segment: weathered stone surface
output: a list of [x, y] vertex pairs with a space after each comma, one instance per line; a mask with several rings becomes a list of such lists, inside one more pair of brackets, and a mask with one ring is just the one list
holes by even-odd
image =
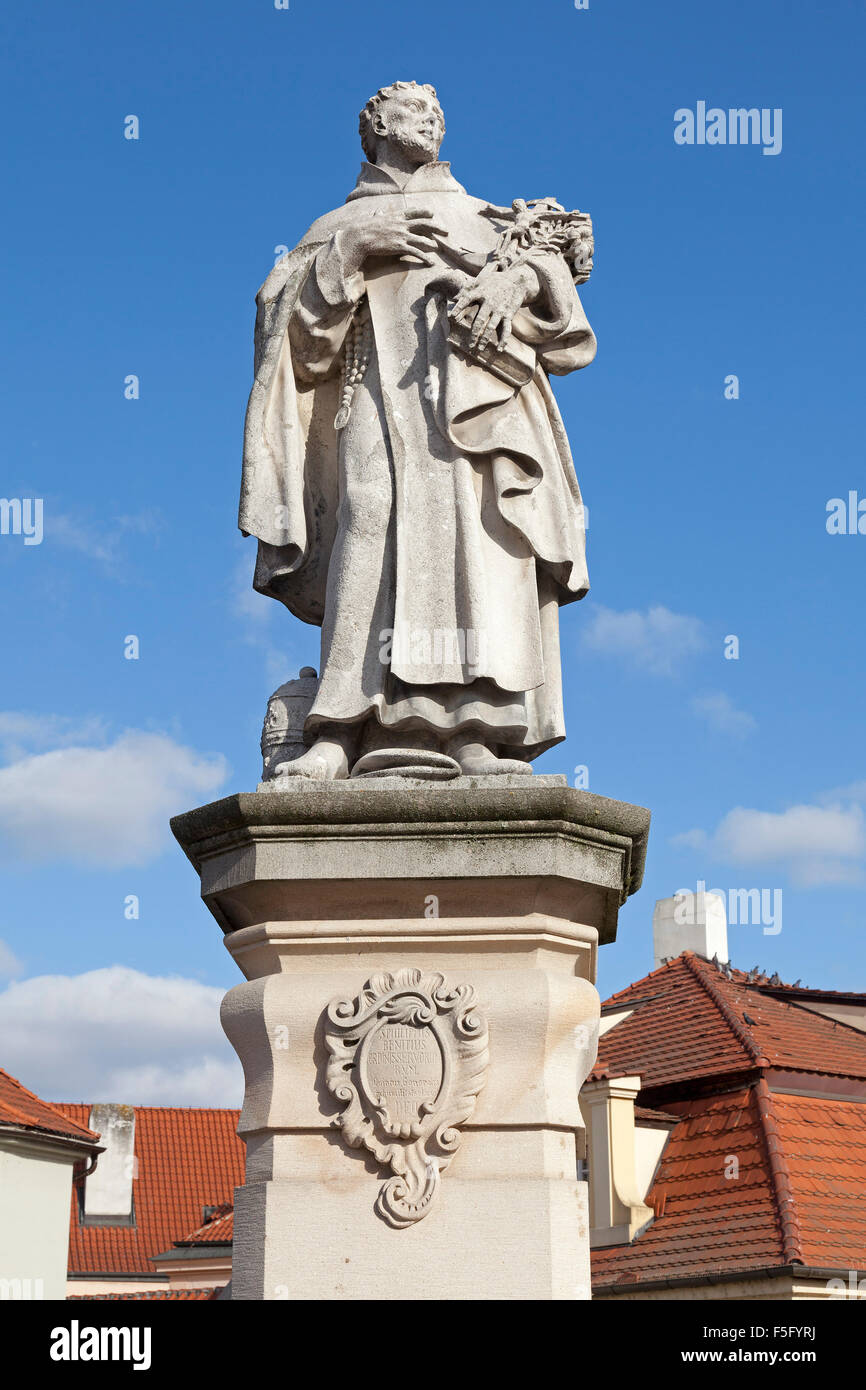
[[[416, 787], [341, 782], [231, 797], [175, 819], [172, 828], [202, 877], [202, 892], [246, 981], [228, 992], [222, 1022], [245, 1067], [246, 1090], [240, 1128], [248, 1149], [246, 1185], [237, 1195], [232, 1297], [243, 1299], [568, 1299], [589, 1297], [588, 1230], [584, 1187], [575, 1176], [584, 1133], [577, 1092], [595, 1057], [599, 1003], [593, 984], [599, 935], [613, 936], [619, 903], [640, 884], [649, 812], [564, 786], [521, 777], [512, 786], [426, 783]], [[444, 992], [462, 990], [483, 1025], [483, 1047], [444, 1095], [432, 1146], [408, 1159], [380, 1124], [412, 1125], [414, 1114], [380, 1055], [359, 1081], [361, 1034], [341, 1026], [365, 996], [373, 1010], [364, 1026], [388, 1025], [375, 1002], [390, 999], [388, 980], [443, 980]], [[417, 1081], [425, 1097], [440, 1075], [426, 1041]], [[347, 1062], [347, 1091], [341, 1095], [333, 1058]], [[441, 1050], [443, 1076], [461, 1052], [456, 1040], [453, 1052]], [[392, 1189], [404, 1165], [407, 1186]], [[377, 1089], [388, 1117], [375, 1113]]]
[[347, 1108], [336, 1119], [345, 1142], [354, 1149], [362, 1145], [396, 1174], [380, 1188], [375, 1210], [392, 1228], [403, 1229], [428, 1216], [439, 1189], [440, 1174], [448, 1167], [460, 1144], [459, 1124], [472, 1118], [477, 1096], [488, 1076], [488, 1023], [472, 985], [450, 985], [442, 973], [409, 968], [372, 975], [354, 1000], [337, 998], [327, 1007], [324, 1025], [328, 1061], [325, 1079], [330, 1093]]
[[[593, 921], [602, 942], [614, 939], [619, 905], [641, 884], [650, 816], [649, 811], [562, 785], [539, 785], [547, 779], [519, 777], [515, 785], [502, 787], [498, 776], [491, 785], [472, 785], [474, 779], [387, 788], [374, 781], [294, 784], [290, 791], [274, 790], [235, 795], [173, 819], [171, 828], [201, 876], [203, 897], [226, 932], [266, 921], [423, 917], [425, 897], [436, 897], [438, 916], [519, 918], [545, 912], [566, 921]], [[347, 911], [345, 883], [353, 883], [352, 911]], [[293, 883], [292, 899], [286, 902], [279, 884]]]
[[255, 380], [247, 411], [239, 526], [259, 541], [254, 585], [304, 621], [322, 626], [321, 675], [303, 727], [307, 750], [265, 770], [321, 781], [352, 776], [357, 760], [394, 746], [449, 757], [467, 774], [528, 772], [532, 759], [564, 738], [557, 608], [587, 593], [584, 508], [569, 446], [548, 378], [580, 370], [593, 360], [597, 344], [575, 288], [588, 280], [594, 251], [590, 217], [544, 197], [495, 206], [467, 193], [438, 158], [445, 122], [433, 87], [399, 81], [373, 95], [360, 116], [365, 160], [355, 189], [342, 205], [325, 214], [272, 270], [257, 296]]
[[[507, 773], [494, 775], [459, 776], [447, 779], [451, 787], [459, 789], [504, 789], [526, 787], [525, 775]], [[406, 790], [418, 786], [427, 786], [435, 779], [427, 778], [414, 778], [408, 771], [398, 776], [379, 775], [375, 784], [377, 790]], [[258, 783], [257, 791], [278, 792], [294, 795], [309, 788], [309, 780], [282, 776]], [[556, 786], [568, 787], [568, 778], [563, 774], [536, 774], [533, 778], [533, 787]], [[370, 788], [370, 782], [365, 778], [353, 779], [340, 783], [344, 788], [356, 791]], [[327, 783], [313, 783], [317, 787], [327, 787]]]
[[263, 739], [264, 777], [259, 792], [232, 796], [174, 819], [172, 829], [201, 877], [202, 895], [246, 979], [225, 996], [222, 1022], [245, 1067], [246, 1091], [239, 1129], [247, 1144], [246, 1182], [236, 1198], [233, 1299], [588, 1299], [590, 1290], [586, 1195], [575, 1166], [584, 1141], [578, 1091], [596, 1056], [599, 1002], [594, 986], [597, 943], [614, 939], [619, 906], [641, 881], [650, 813], [531, 774], [531, 761], [564, 737], [558, 607], [587, 593], [583, 501], [549, 379], [589, 365], [596, 343], [575, 289], [589, 278], [593, 248], [590, 218], [544, 197], [499, 208], [469, 195], [437, 158], [445, 124], [433, 88], [398, 82], [374, 94], [360, 117], [366, 163], [347, 202], [318, 220], [269, 276], [258, 296], [255, 379], [247, 414], [239, 526], [259, 541], [254, 586], [322, 630], [321, 676], [288, 682], [271, 700]]

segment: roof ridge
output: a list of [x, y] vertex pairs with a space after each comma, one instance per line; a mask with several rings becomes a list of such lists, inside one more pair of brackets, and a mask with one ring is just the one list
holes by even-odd
[[817, 986], [807, 986], [782, 982], [777, 985], [773, 985], [768, 981], [764, 982], [756, 981], [756, 986], [769, 993], [779, 992], [784, 993], [790, 992], [794, 994], [816, 995], [833, 999], [849, 999], [866, 1000], [866, 991], [842, 991], [822, 988]]
[[673, 957], [637, 980], [630, 983], [606, 998], [602, 1003], [602, 1007], [607, 1007], [631, 991], [651, 980], [662, 973], [671, 969], [681, 957]]
[[72, 1109], [80, 1107], [90, 1111], [98, 1104], [126, 1104], [137, 1112], [156, 1112], [176, 1114], [180, 1113], [189, 1114], [211, 1114], [240, 1113], [242, 1106], [180, 1106], [142, 1105], [126, 1102], [55, 1101], [42, 1103], [52, 1105], [59, 1109], [64, 1108]]
[[710, 998], [737, 1039], [757, 1066], [768, 1067], [770, 1063], [752, 1037], [750, 1032], [737, 1016], [713, 979], [704, 971], [703, 966], [713, 969], [710, 962], [690, 951], [682, 952], [681, 958], [688, 969]]
[[791, 1177], [772, 1105], [772, 1095], [765, 1076], [760, 1075], [754, 1085], [760, 1123], [766, 1147], [775, 1204], [777, 1208], [782, 1233], [783, 1257], [790, 1264], [804, 1264], [801, 1232], [796, 1212], [794, 1195]]
[[795, 999], [785, 999], [779, 998], [772, 991], [760, 990], [759, 992], [765, 997], [790, 1008], [798, 1009], [811, 1015], [812, 1018], [823, 1020], [837, 1028], [841, 1027], [866, 1039], [866, 1034], [862, 1028], [843, 1019], [838, 1019], [830, 1014], [825, 1014], [814, 1008], [810, 1007], [809, 1003]]
[[[43, 1120], [35, 1119], [20, 1108], [20, 1098], [16, 1095], [16, 1104], [7, 1096], [2, 1099], [2, 1106], [12, 1114], [21, 1128], [39, 1130], [49, 1134], [56, 1134], [74, 1137], [82, 1136], [92, 1140], [100, 1138], [96, 1131], [65, 1115], [57, 1102], [48, 1101], [30, 1089], [4, 1069], [0, 1067], [0, 1078], [10, 1083], [14, 1089], [12, 1093], [20, 1092], [21, 1096], [32, 1102], [56, 1120], [63, 1123], [64, 1128], [53, 1128]], [[71, 1133], [68, 1126], [72, 1126], [75, 1133]]]
[[29, 1098], [49, 1108], [57, 1103], [45, 1100], [27, 1087], [17, 1078], [13, 1076], [2, 1068], [0, 1068], [0, 1077], [4, 1078], [9, 1081]]

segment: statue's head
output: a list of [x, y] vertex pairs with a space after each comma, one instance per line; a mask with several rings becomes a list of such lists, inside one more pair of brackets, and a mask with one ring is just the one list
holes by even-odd
[[433, 87], [414, 82], [396, 82], [379, 90], [366, 104], [360, 115], [359, 127], [363, 149], [368, 160], [375, 165], [380, 148], [388, 143], [415, 164], [420, 165], [436, 161], [445, 131], [444, 117]]

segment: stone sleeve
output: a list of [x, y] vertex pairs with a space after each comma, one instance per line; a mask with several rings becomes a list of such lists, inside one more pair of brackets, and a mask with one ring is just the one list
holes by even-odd
[[341, 351], [353, 312], [365, 291], [363, 273], [346, 275], [341, 245], [342, 234], [338, 231], [317, 253], [309, 268], [288, 327], [296, 375], [301, 379], [313, 382], [322, 380], [336, 373], [340, 368]]
[[541, 366], [551, 375], [564, 375], [588, 365], [594, 358], [596, 351], [596, 339], [586, 317], [569, 268], [563, 256], [555, 252], [540, 252], [527, 255], [526, 261], [538, 275], [540, 294], [516, 313], [513, 322], [513, 331], [518, 338], [535, 346]]
[[540, 288], [539, 296], [521, 310], [519, 320], [515, 319], [520, 337], [529, 342], [542, 343], [556, 338], [567, 329], [572, 316], [575, 290], [570, 271], [564, 257], [554, 252], [539, 252], [525, 256], [525, 262], [537, 275]]

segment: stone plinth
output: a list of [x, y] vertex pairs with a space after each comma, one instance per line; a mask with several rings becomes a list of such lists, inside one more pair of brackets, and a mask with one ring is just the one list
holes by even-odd
[[585, 1188], [575, 1177], [584, 1137], [577, 1092], [595, 1057], [599, 1003], [594, 985], [597, 944], [614, 938], [619, 904], [640, 885], [650, 813], [567, 787], [562, 778], [496, 778], [433, 783], [349, 781], [318, 785], [296, 782], [227, 798], [174, 819], [173, 831], [202, 878], [202, 897], [226, 933], [226, 945], [246, 977], [223, 1001], [223, 1024], [244, 1065], [246, 1092], [239, 1130], [247, 1145], [246, 1185], [237, 1192], [232, 1291], [239, 1299], [550, 1299], [589, 1298], [589, 1246]]

